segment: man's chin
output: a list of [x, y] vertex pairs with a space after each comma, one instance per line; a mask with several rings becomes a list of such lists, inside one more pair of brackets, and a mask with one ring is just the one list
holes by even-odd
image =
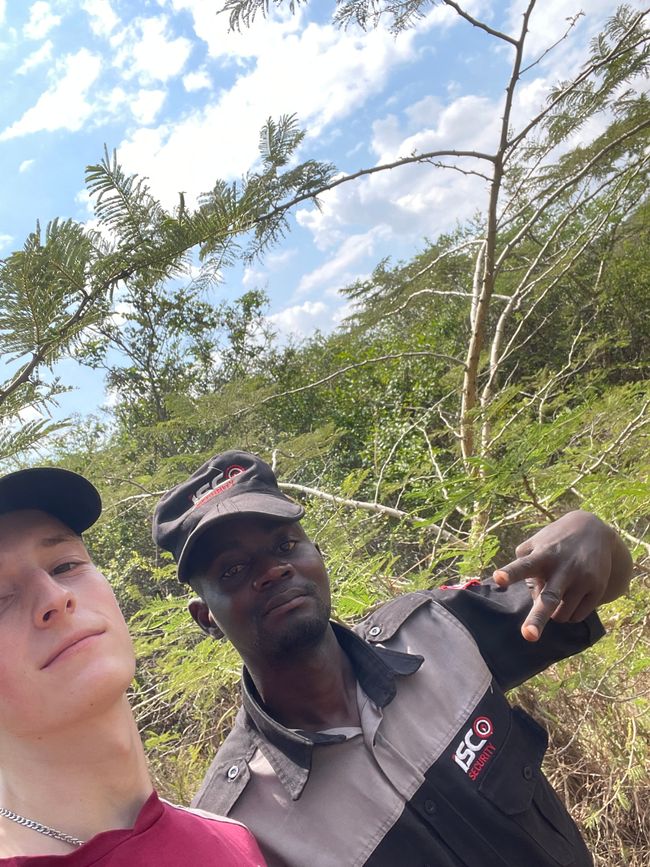
[[316, 615], [312, 614], [307, 617], [297, 617], [289, 619], [286, 623], [272, 632], [264, 630], [266, 634], [260, 635], [260, 644], [265, 654], [280, 658], [295, 654], [309, 649], [315, 646], [321, 641], [328, 627], [329, 621], [329, 612], [323, 611]]

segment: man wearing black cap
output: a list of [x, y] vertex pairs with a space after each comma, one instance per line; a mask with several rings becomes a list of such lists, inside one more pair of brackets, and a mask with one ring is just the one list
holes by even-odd
[[591, 645], [604, 633], [594, 608], [626, 591], [631, 570], [631, 557], [613, 530], [586, 512], [572, 512], [540, 531], [516, 550], [519, 557], [487, 581], [470, 580], [463, 586], [411, 593], [386, 604], [351, 631], [330, 621], [329, 580], [320, 552], [300, 527], [303, 508], [281, 494], [271, 468], [252, 453], [231, 451], [215, 457], [162, 498], [154, 515], [154, 540], [175, 555], [180, 579], [189, 582], [200, 597], [189, 604], [192, 617], [211, 637], [228, 636], [243, 657], [242, 705], [233, 730], [221, 747], [194, 804], [235, 817], [251, 826], [271, 867], [522, 867], [586, 867], [593, 863], [575, 826], [540, 770], [548, 735], [529, 715], [507, 703], [503, 693], [553, 663]]
[[127, 627], [108, 582], [92, 562], [80, 534], [96, 521], [102, 508], [98, 492], [85, 478], [61, 468], [34, 468], [0, 477], [0, 866], [5, 867], [186, 867], [263, 867], [263, 857], [249, 832], [240, 823], [175, 807], [160, 800], [154, 792], [126, 692], [134, 674], [134, 654]]

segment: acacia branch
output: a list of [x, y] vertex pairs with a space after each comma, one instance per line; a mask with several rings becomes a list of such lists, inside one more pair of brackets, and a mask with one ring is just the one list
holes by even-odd
[[425, 524], [440, 535], [446, 541], [450, 542], [466, 548], [466, 543], [453, 534], [436, 524], [428, 522], [427, 519], [412, 515], [402, 510], [372, 502], [360, 501], [331, 494], [317, 489], [294, 483], [278, 482], [280, 490], [292, 491], [309, 495], [328, 502], [377, 514], [385, 515], [400, 519], [407, 519], [415, 523]]
[[[515, 348], [515, 342], [525, 323], [545, 296], [553, 289], [570, 270], [583, 253], [591, 241], [607, 224], [615, 209], [620, 206], [621, 199], [643, 166], [643, 161], [630, 176], [623, 176], [623, 183], [613, 195], [612, 202], [604, 213], [593, 218], [582, 231], [576, 240], [577, 245], [567, 250], [561, 249], [558, 259], [552, 260], [535, 279], [528, 283], [529, 277], [538, 266], [544, 253], [557, 238], [567, 222], [573, 218], [578, 209], [593, 200], [608, 186], [621, 177], [608, 178], [594, 190], [573, 205], [556, 225], [536, 255], [513, 294], [512, 300], [502, 312], [497, 324], [491, 350], [489, 379], [484, 388], [481, 400], [483, 408], [491, 400], [494, 382], [503, 363], [516, 349], [520, 349], [522, 344]], [[521, 319], [502, 352], [501, 348], [504, 338], [506, 321], [513, 311], [520, 308], [524, 300], [542, 280], [546, 279], [555, 270], [555, 276]], [[599, 277], [602, 271], [602, 262]]]
[[[473, 294], [462, 290], [442, 290], [427, 288], [415, 292], [408, 297], [400, 306], [389, 311], [384, 315], [387, 317], [392, 316], [404, 310], [416, 298], [424, 295], [447, 296], [460, 297], [473, 302]], [[498, 294], [493, 294], [492, 298], [504, 301], [508, 301], [511, 296]]]
[[621, 43], [638, 25], [648, 13], [646, 9], [636, 17], [628, 29], [606, 56], [588, 66], [572, 81], [535, 117], [508, 142], [508, 151], [512, 154], [520, 142], [525, 139], [532, 129], [536, 126], [564, 99], [595, 72], [606, 66], [613, 60], [617, 58], [617, 54], [626, 54], [633, 50], [646, 40], [642, 39], [633, 45], [621, 49]]
[[[613, 451], [630, 437], [634, 433], [650, 423], [650, 416], [647, 415], [647, 411], [650, 404], [650, 400], [646, 400], [638, 414], [627, 424], [615, 439], [607, 448], [602, 451], [598, 458], [586, 467], [581, 470], [569, 485], [567, 485], [566, 490], [572, 490], [586, 477], [596, 471]], [[551, 496], [544, 498], [545, 502], [550, 501]]]
[[446, 5], [455, 10], [458, 15], [469, 22], [473, 26], [484, 31], [493, 36], [509, 43], [517, 47], [517, 40], [507, 34], [490, 27], [490, 26], [472, 16], [460, 7], [457, 3], [452, 0], [442, 0]]
[[449, 399], [453, 392], [453, 390], [438, 400], [436, 403], [426, 409], [422, 414], [420, 418], [405, 428], [393, 444], [389, 452], [380, 469], [375, 487], [374, 503], [378, 503], [380, 489], [385, 471], [399, 445], [407, 435], [415, 429], [422, 429], [421, 425], [428, 415]]
[[[553, 191], [539, 206], [521, 228], [505, 246], [498, 259], [496, 264], [497, 270], [513, 249], [531, 229], [548, 208], [564, 193], [572, 187], [577, 185], [607, 153], [614, 149], [627, 140], [650, 126], [650, 118], [642, 121], [634, 127], [626, 131], [606, 145], [585, 164], [582, 168]], [[543, 198], [551, 188], [550, 186], [538, 194], [537, 199]], [[644, 157], [642, 163], [648, 158]]]
[[14, 377], [4, 388], [0, 389], [0, 405], [4, 402], [23, 385], [27, 383], [34, 372], [46, 359], [50, 353], [58, 346], [62, 346], [65, 342], [69, 333], [73, 331], [83, 317], [87, 309], [107, 288], [101, 284], [94, 292], [84, 296], [77, 309], [49, 340], [44, 341], [40, 347], [32, 353], [30, 360], [24, 364]]
[[553, 521], [557, 518], [552, 511], [545, 507], [539, 499], [530, 481], [525, 474], [522, 474], [522, 483], [530, 498], [531, 504], [549, 520]]
[[258, 223], [268, 221], [282, 214], [291, 208], [300, 203], [317, 197], [341, 185], [365, 176], [419, 162], [429, 162], [432, 158], [443, 157], [472, 158], [492, 162], [496, 159], [493, 155], [479, 151], [465, 150], [441, 150], [416, 154], [369, 168], [359, 170], [353, 173], [343, 175], [317, 188], [301, 194], [261, 215], [254, 217], [250, 222], [248, 226], [241, 229], [251, 228]]

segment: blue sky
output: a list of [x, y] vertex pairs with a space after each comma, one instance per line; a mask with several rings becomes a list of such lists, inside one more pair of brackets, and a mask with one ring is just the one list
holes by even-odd
[[[125, 169], [148, 176], [154, 192], [171, 206], [182, 189], [191, 202], [218, 177], [233, 179], [255, 166], [258, 131], [266, 117], [295, 112], [308, 133], [299, 157], [329, 160], [346, 173], [438, 147], [493, 148], [511, 56], [508, 49], [460, 19], [450, 10], [436, 4], [417, 28], [394, 38], [383, 25], [370, 32], [336, 30], [329, 22], [333, 3], [320, 0], [300, 9], [299, 15], [278, 14], [239, 34], [228, 32], [226, 17], [216, 14], [222, 0], [0, 0], [0, 72], [3, 84], [0, 108], [0, 160], [4, 190], [0, 205], [0, 256], [20, 246], [38, 218], [43, 223], [58, 215], [88, 222], [92, 217], [83, 183], [84, 166], [100, 160], [104, 145], [116, 149]], [[309, 334], [314, 328], [331, 329], [346, 313], [337, 290], [368, 273], [382, 257], [406, 258], [422, 246], [424, 237], [432, 238], [485, 206], [485, 185], [479, 180], [425, 166], [411, 166], [345, 185], [323, 197], [320, 211], [307, 203], [294, 213], [292, 233], [259, 264], [229, 270], [216, 294], [233, 298], [250, 288], [265, 288], [271, 299], [270, 319], [280, 333]], [[514, 117], [521, 124], [536, 111], [553, 81], [570, 76], [584, 57], [587, 45], [616, 6], [613, 2], [590, 0], [570, 39], [529, 71], [518, 92]], [[527, 60], [533, 60], [566, 29], [566, 19], [580, 10], [579, 0], [540, 0], [532, 20]], [[468, 0], [463, 6], [495, 26], [515, 34], [523, 3]], [[61, 372], [93, 396], [84, 405], [101, 403], [103, 395], [97, 377], [66, 364]], [[79, 406], [79, 392], [64, 401], [68, 411]]]

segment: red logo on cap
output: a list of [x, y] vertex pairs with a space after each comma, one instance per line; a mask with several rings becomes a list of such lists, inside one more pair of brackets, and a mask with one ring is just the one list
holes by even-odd
[[216, 496], [233, 486], [236, 482], [238, 476], [245, 472], [245, 468], [237, 465], [234, 465], [227, 468], [224, 472], [220, 472], [209, 482], [201, 486], [195, 493], [192, 498], [194, 508], [197, 508]]

